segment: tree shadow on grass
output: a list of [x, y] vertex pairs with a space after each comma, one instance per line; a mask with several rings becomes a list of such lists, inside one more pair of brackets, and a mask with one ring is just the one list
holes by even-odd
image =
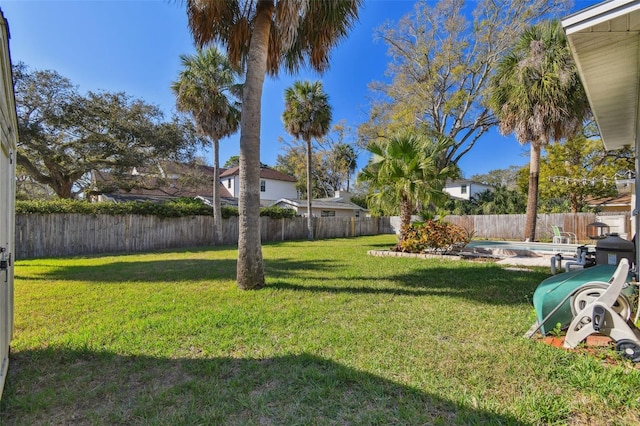
[[295, 274], [290, 274], [277, 268], [278, 265], [272, 265], [271, 281], [268, 281], [268, 287], [285, 290], [327, 293], [369, 294], [411, 296], [442, 296], [457, 297], [484, 303], [500, 305], [505, 304], [521, 303], [528, 299], [541, 281], [548, 278], [549, 274], [536, 270], [528, 272], [508, 270], [497, 266], [469, 266], [462, 268], [438, 266], [434, 267], [413, 269], [405, 273], [398, 273], [381, 276], [365, 275], [340, 278], [335, 275], [316, 276], [313, 280], [303, 280], [295, 279]]
[[[145, 282], [187, 282], [219, 279], [226, 280], [236, 280], [237, 259], [173, 259], [165, 261], [141, 261], [129, 262], [115, 260], [107, 263], [86, 265], [78, 264], [59, 266], [54, 263], [48, 264], [29, 265], [22, 267], [18, 265], [15, 270], [15, 279], [27, 281], [43, 281], [60, 280], [83, 281], [101, 283]], [[267, 277], [271, 274], [280, 277], [300, 277], [302, 280], [305, 273], [323, 271], [328, 272], [337, 267], [344, 266], [341, 262], [321, 259], [313, 260], [280, 259], [264, 261]], [[28, 266], [36, 266], [47, 269], [45, 272], [28, 274]]]
[[[463, 265], [453, 261], [445, 267], [440, 263], [414, 262], [401, 272], [387, 273], [383, 267], [377, 276], [367, 269], [360, 271], [348, 262], [331, 259], [309, 259], [279, 258], [265, 260], [267, 287], [273, 289], [324, 293], [383, 294], [410, 296], [427, 296], [434, 295], [458, 297], [491, 304], [507, 304], [523, 302], [549, 274], [536, 270], [531, 272], [511, 271], [495, 265]], [[236, 280], [236, 259], [189, 259], [141, 261], [131, 262], [121, 261], [116, 257], [113, 262], [94, 265], [75, 264], [61, 266], [42, 264], [51, 268], [41, 273], [23, 273], [20, 267], [16, 268], [15, 276], [17, 281], [38, 281], [44, 283], [55, 280], [81, 281], [105, 284], [134, 282], [183, 283], [217, 280]]]
[[471, 401], [455, 402], [439, 396], [437, 390], [426, 392], [310, 354], [291, 355], [261, 359], [223, 358], [176, 359], [118, 355], [113, 353], [49, 348], [16, 352], [12, 355], [7, 383], [0, 405], [0, 423], [8, 425], [21, 424], [347, 424], [527, 424], [512, 417], [474, 408]]
[[115, 261], [108, 263], [93, 265], [85, 265], [81, 264], [58, 266], [42, 264], [51, 267], [48, 271], [31, 275], [23, 271], [19, 264], [15, 269], [15, 280], [41, 281], [64, 280], [83, 281], [101, 283], [146, 282], [184, 282], [216, 279], [231, 280], [235, 279], [236, 273], [236, 259], [181, 259], [179, 260], [155, 261], [139, 261], [133, 262]]
[[496, 265], [470, 266], [462, 268], [433, 267], [405, 273], [396, 274], [390, 278], [406, 288], [417, 289], [429, 289], [436, 292], [445, 291], [456, 296], [484, 303], [497, 304], [509, 304], [523, 302], [525, 296], [530, 295], [543, 280], [549, 277], [549, 273], [538, 269], [526, 272], [509, 270]]

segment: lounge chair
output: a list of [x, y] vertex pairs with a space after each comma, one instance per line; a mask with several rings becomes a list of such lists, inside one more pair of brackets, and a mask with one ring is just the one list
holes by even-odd
[[556, 225], [552, 225], [553, 235], [552, 243], [557, 244], [571, 244], [573, 240], [577, 245], [577, 237], [575, 233], [571, 232], [564, 231], [562, 227]]

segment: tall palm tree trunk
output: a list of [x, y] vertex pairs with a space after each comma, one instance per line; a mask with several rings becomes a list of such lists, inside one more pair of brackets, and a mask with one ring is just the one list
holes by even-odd
[[214, 167], [213, 190], [213, 205], [214, 223], [213, 227], [214, 239], [214, 244], [217, 245], [221, 243], [221, 231], [222, 227], [221, 206], [219, 187], [220, 176], [219, 167], [219, 139], [213, 139], [213, 159]]
[[539, 184], [540, 157], [541, 149], [541, 144], [536, 142], [531, 142], [530, 162], [529, 185], [527, 205], [527, 211], [525, 229], [525, 239], [529, 241], [535, 241], [535, 233], [537, 217], [538, 192]]
[[260, 203], [259, 181], [260, 171], [260, 144], [261, 98], [267, 65], [267, 60], [269, 36], [274, 6], [273, 0], [259, 0], [256, 7], [256, 16], [248, 54], [246, 80], [243, 92], [243, 110], [241, 120], [240, 156], [239, 227], [237, 277], [238, 286], [242, 289], [257, 289], [263, 287], [265, 283], [263, 261], [261, 248], [259, 215]]
[[312, 206], [312, 173], [311, 175], [312, 168], [311, 141], [310, 139], [306, 141], [306, 146], [307, 150], [306, 154], [307, 158], [306, 170], [307, 176], [307, 237], [310, 241], [314, 239], [313, 227]]

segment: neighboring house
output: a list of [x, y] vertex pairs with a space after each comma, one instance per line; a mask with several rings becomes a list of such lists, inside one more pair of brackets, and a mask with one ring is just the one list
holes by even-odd
[[[90, 196], [91, 201], [109, 201], [114, 202], [137, 201], [149, 201], [160, 202], [182, 197], [200, 198], [211, 204], [213, 196], [213, 167], [196, 164], [185, 164], [170, 162], [164, 162], [153, 167], [133, 168], [126, 184], [127, 188], [123, 188], [121, 182], [116, 182], [110, 174], [98, 171], [92, 171], [92, 186], [94, 190], [94, 194]], [[218, 186], [222, 205], [237, 205], [237, 202], [220, 182]]]
[[631, 194], [618, 194], [618, 195], [610, 197], [587, 199], [588, 206], [592, 208], [596, 208], [598, 212], [606, 213], [613, 212], [620, 212], [625, 213], [631, 211], [631, 204], [632, 198]]
[[632, 211], [633, 199], [632, 194], [619, 194], [615, 196], [593, 199], [588, 199], [587, 203], [589, 207], [597, 209], [598, 213], [595, 221], [603, 223], [609, 226], [608, 233], [618, 233], [623, 239], [628, 239], [630, 235], [633, 236], [633, 219]]
[[[312, 216], [319, 217], [364, 217], [368, 210], [350, 201], [351, 194], [343, 191], [336, 191], [334, 198], [321, 198], [312, 200]], [[271, 205], [296, 210], [297, 215], [302, 216], [307, 216], [307, 200], [281, 198]]]
[[493, 191], [495, 188], [489, 185], [470, 180], [458, 180], [447, 182], [444, 189], [452, 198], [462, 200], [469, 200], [477, 194], [487, 191]]
[[[261, 167], [260, 172], [260, 201], [262, 206], [272, 205], [276, 200], [284, 199], [294, 199], [298, 196], [296, 186], [297, 179], [268, 167]], [[220, 178], [222, 184], [232, 197], [237, 199], [239, 195], [239, 167], [233, 167], [221, 173]]]

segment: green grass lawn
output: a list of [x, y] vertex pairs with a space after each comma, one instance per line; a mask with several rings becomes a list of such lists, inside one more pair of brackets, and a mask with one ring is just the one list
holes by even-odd
[[493, 263], [372, 257], [366, 251], [393, 245], [393, 235], [361, 238], [270, 244], [263, 247], [268, 285], [260, 291], [239, 291], [234, 283], [236, 250], [232, 247], [84, 258], [40, 259], [17, 262], [15, 270], [15, 336], [12, 347], [9, 375], [0, 407], [0, 424], [231, 424], [235, 425], [432, 424], [637, 424], [640, 420], [640, 369], [626, 361], [604, 362], [613, 352], [564, 351], [522, 337], [535, 318], [530, 296], [539, 283], [550, 275], [547, 267], [526, 272], [507, 270]]

